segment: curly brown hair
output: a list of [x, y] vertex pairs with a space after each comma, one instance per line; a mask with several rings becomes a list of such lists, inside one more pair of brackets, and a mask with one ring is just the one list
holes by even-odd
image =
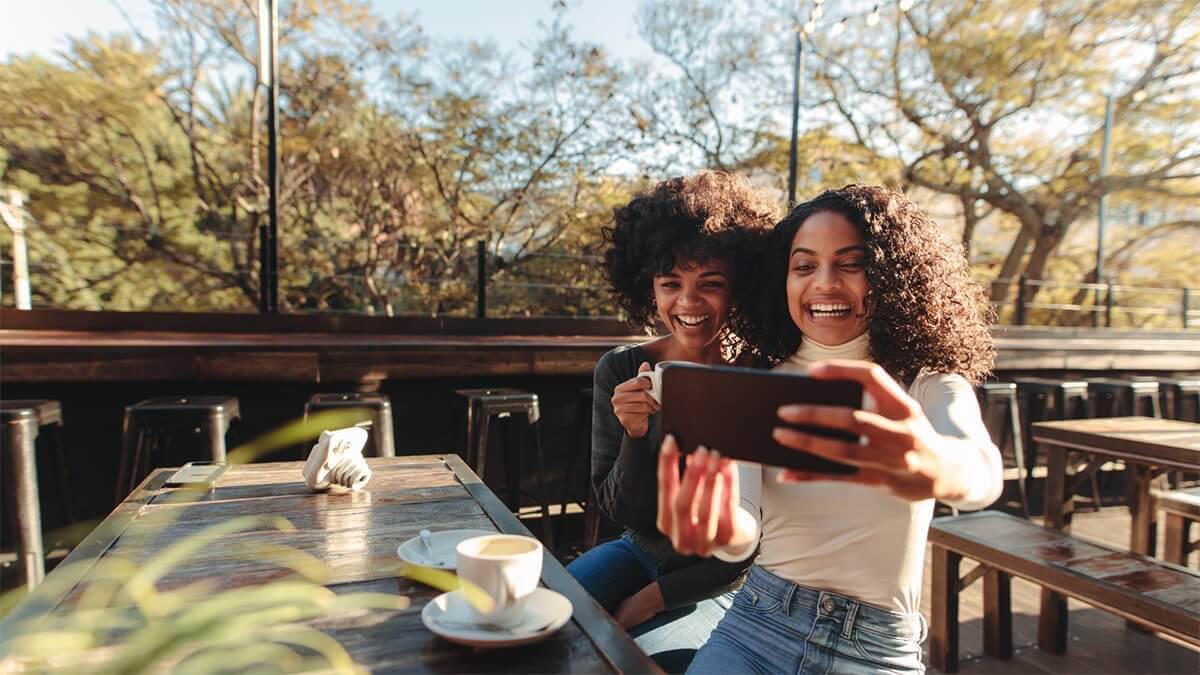
[[870, 289], [868, 328], [872, 358], [900, 382], [910, 383], [924, 371], [959, 374], [975, 385], [984, 380], [994, 367], [995, 351], [989, 329], [994, 317], [981, 286], [972, 278], [961, 246], [949, 238], [928, 216], [902, 194], [885, 187], [854, 185], [824, 192], [812, 200], [799, 204], [776, 226], [768, 239], [763, 287], [753, 323], [744, 337], [757, 345], [764, 365], [775, 365], [798, 350], [802, 334], [789, 316], [786, 289], [790, 245], [797, 231], [809, 217], [821, 211], [841, 214], [857, 227], [867, 249], [866, 274]]
[[720, 259], [729, 264], [732, 272], [732, 304], [727, 328], [735, 334], [742, 334], [746, 320], [741, 308], [757, 302], [756, 284], [742, 283], [754, 277], [745, 271], [757, 263], [761, 244], [779, 216], [776, 200], [765, 191], [752, 187], [745, 178], [721, 171], [704, 171], [695, 175], [665, 180], [638, 194], [627, 204], [614, 210], [614, 224], [603, 230], [604, 239], [609, 245], [604, 255], [604, 272], [618, 304], [626, 313], [631, 325], [642, 327], [651, 325], [654, 315], [653, 277], [670, 271], [678, 264], [702, 264], [712, 259]]

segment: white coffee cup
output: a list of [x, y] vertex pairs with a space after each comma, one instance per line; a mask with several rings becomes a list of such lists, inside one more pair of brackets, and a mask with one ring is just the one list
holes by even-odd
[[518, 535], [496, 534], [469, 538], [459, 543], [456, 548], [457, 562], [457, 573], [460, 579], [476, 586], [493, 599], [495, 608], [490, 612], [481, 611], [474, 603], [469, 602], [472, 618], [480, 623], [505, 628], [517, 625], [524, 617], [526, 601], [537, 587], [542, 571], [543, 545], [534, 538]]
[[662, 400], [662, 372], [665, 366], [677, 362], [671, 361], [662, 361], [657, 363], [653, 369], [648, 371], [639, 372], [637, 376], [649, 379], [651, 383], [651, 387], [648, 391], [649, 395], [657, 402], [661, 404]]

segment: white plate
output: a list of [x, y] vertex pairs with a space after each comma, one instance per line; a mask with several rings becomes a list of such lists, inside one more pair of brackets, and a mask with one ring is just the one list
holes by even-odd
[[434, 532], [431, 533], [431, 540], [432, 556], [426, 549], [419, 536], [411, 538], [400, 545], [397, 550], [398, 557], [411, 564], [447, 570], [456, 570], [456, 546], [463, 540], [478, 536], [498, 534], [494, 531], [488, 531], [468, 529], [459, 529]]
[[539, 587], [530, 595], [526, 605], [526, 616], [518, 625], [510, 629], [499, 629], [474, 627], [466, 600], [457, 590], [440, 595], [425, 605], [421, 615], [424, 625], [433, 633], [452, 642], [468, 646], [490, 648], [518, 646], [539, 641], [553, 634], [569, 621], [573, 612], [572, 604], [566, 597], [550, 589]]

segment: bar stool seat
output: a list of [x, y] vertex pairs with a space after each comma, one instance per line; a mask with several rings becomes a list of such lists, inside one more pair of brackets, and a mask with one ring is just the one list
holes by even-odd
[[1159, 396], [1160, 387], [1157, 380], [1150, 379], [1128, 380], [1106, 378], [1088, 379], [1089, 398], [1092, 405], [1092, 413], [1094, 417], [1117, 417], [1141, 415], [1158, 418], [1162, 417]]
[[395, 457], [395, 440], [391, 405], [388, 395], [377, 393], [319, 393], [311, 396], [305, 405], [304, 418], [321, 411], [351, 408], [363, 409], [371, 414], [371, 419], [357, 425], [370, 430], [370, 437], [363, 451], [363, 455], [382, 457]]
[[1165, 408], [1166, 416], [1173, 419], [1200, 423], [1200, 378], [1172, 378], [1160, 380], [1162, 388], [1168, 399]]
[[125, 408], [122, 450], [116, 490], [116, 502], [123, 500], [155, 466], [164, 466], [202, 459], [217, 462], [226, 461], [226, 439], [234, 422], [241, 420], [238, 398], [223, 396], [200, 395], [161, 397], [144, 400]]
[[[13, 399], [0, 401], [0, 409], [22, 409], [31, 408], [36, 411], [39, 430], [38, 440], [43, 441], [49, 438], [48, 447], [43, 447], [40, 451], [41, 455], [51, 454], [54, 462], [54, 477], [57, 496], [56, 503], [61, 506], [61, 520], [67, 523], [79, 522], [74, 510], [74, 496], [71, 488], [70, 471], [63, 444], [64, 420], [60, 402], [56, 400], [42, 399]], [[55, 514], [51, 514], [51, 527], [55, 526], [54, 519]]]
[[[580, 390], [576, 393], [574, 415], [572, 427], [573, 447], [567, 459], [564, 475], [560, 514], [565, 515], [568, 505], [574, 503], [579, 505], [584, 515], [583, 542], [584, 552], [596, 546], [599, 536], [600, 516], [591, 482], [591, 446], [592, 416], [594, 389], [589, 387]], [[577, 476], [579, 462], [583, 464], [582, 479]]]
[[1027, 481], [1030, 475], [1026, 465], [1026, 453], [1024, 444], [1017, 392], [1017, 384], [1010, 382], [983, 383], [977, 390], [984, 422], [993, 441], [999, 449], [1002, 457], [1011, 457], [1015, 465], [1022, 510], [1027, 519], [1030, 514], [1027, 487]]
[[535, 449], [535, 493], [524, 493], [537, 504], [541, 512], [543, 542], [547, 548], [554, 550], [549, 504], [544, 491], [545, 464], [538, 424], [541, 414], [538, 396], [533, 393], [511, 388], [473, 388], [455, 390], [455, 394], [466, 399], [466, 421], [464, 426], [466, 461], [481, 478], [486, 480], [490, 457], [496, 453], [490, 451], [489, 440], [493, 417], [503, 430], [502, 463], [504, 482], [501, 497], [510, 510], [518, 514], [522, 492], [521, 483], [522, 426], [513, 424], [512, 415], [523, 416], [533, 433]]

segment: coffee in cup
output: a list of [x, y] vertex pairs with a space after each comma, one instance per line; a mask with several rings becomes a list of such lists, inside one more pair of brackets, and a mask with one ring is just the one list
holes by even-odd
[[469, 538], [459, 543], [456, 548], [458, 577], [463, 581], [474, 585], [492, 598], [495, 607], [487, 613], [473, 603], [469, 603], [472, 618], [480, 623], [505, 628], [513, 627], [523, 619], [527, 598], [537, 588], [542, 569], [543, 545], [534, 538], [518, 535], [496, 534]]

